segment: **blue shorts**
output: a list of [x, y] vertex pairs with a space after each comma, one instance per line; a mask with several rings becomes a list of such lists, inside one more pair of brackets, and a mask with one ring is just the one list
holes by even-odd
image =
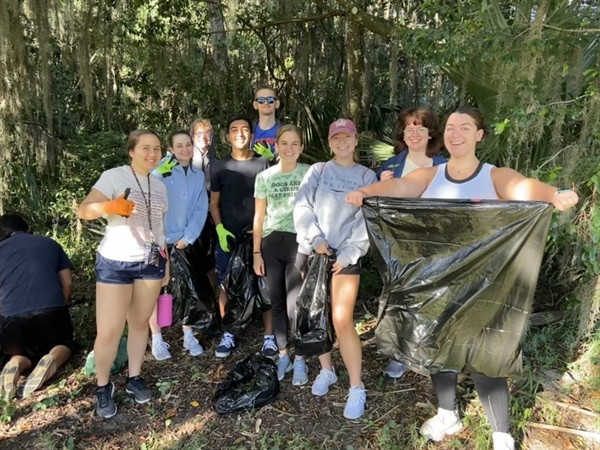
[[217, 284], [219, 286], [225, 278], [226, 274], [227, 266], [229, 262], [232, 251], [231, 247], [229, 252], [225, 252], [221, 247], [218, 241], [215, 248], [215, 272]]
[[150, 265], [143, 262], [133, 262], [119, 261], [108, 259], [97, 253], [95, 266], [96, 280], [98, 282], [110, 284], [121, 284], [125, 285], [130, 284], [139, 279], [146, 280], [161, 280], [165, 277], [166, 263], [166, 259], [161, 256], [159, 258], [159, 266]]

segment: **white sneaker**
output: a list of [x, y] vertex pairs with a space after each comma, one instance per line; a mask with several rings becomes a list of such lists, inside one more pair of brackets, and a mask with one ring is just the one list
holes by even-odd
[[493, 450], [515, 450], [515, 443], [513, 438], [508, 433], [498, 432], [492, 432], [493, 444]]
[[152, 353], [156, 360], [160, 361], [163, 360], [170, 359], [172, 356], [169, 351], [170, 346], [162, 340], [160, 341], [152, 341]]
[[293, 365], [293, 371], [292, 384], [295, 386], [302, 386], [308, 383], [308, 372], [306, 364], [304, 358], [295, 358]]
[[337, 382], [337, 377], [334, 370], [330, 370], [322, 368], [319, 374], [313, 383], [312, 388], [312, 394], [316, 396], [322, 396], [328, 393], [329, 389], [329, 386]]
[[363, 384], [359, 387], [352, 387], [349, 389], [349, 393], [346, 405], [343, 414], [346, 419], [354, 420], [359, 418], [363, 415], [365, 407], [366, 397], [366, 392]]
[[440, 441], [445, 437], [459, 432], [463, 426], [460, 420], [457, 410], [446, 410], [438, 407], [438, 412], [435, 416], [423, 423], [420, 430], [420, 434], [434, 441]]
[[201, 345], [195, 336], [193, 334], [188, 337], [184, 335], [184, 341], [183, 346], [185, 350], [188, 350], [191, 356], [197, 356], [201, 355], [204, 351], [203, 347]]
[[383, 371], [383, 374], [391, 378], [397, 379], [401, 378], [406, 371], [408, 367], [403, 363], [394, 359], [390, 359], [388, 364]]

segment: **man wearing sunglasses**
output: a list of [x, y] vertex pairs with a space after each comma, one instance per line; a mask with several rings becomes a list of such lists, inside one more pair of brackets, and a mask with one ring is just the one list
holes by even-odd
[[259, 117], [258, 121], [255, 125], [255, 130], [251, 146], [252, 150], [256, 153], [274, 162], [277, 158], [275, 151], [275, 138], [277, 131], [281, 125], [276, 119], [275, 114], [280, 105], [279, 101], [274, 90], [266, 85], [256, 90], [253, 103], [254, 109], [258, 111]]

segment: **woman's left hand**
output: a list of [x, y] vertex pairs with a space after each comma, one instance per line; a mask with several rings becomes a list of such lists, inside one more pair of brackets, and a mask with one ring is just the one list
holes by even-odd
[[332, 266], [332, 271], [333, 275], [336, 275], [340, 273], [340, 272], [346, 267], [336, 260], [336, 261]]
[[578, 195], [572, 190], [561, 190], [556, 192], [553, 198], [552, 203], [557, 210], [561, 211], [565, 211], [576, 205], [579, 199]]
[[169, 259], [167, 259], [165, 269], [165, 273], [164, 277], [162, 281], [162, 286], [164, 287], [168, 285], [170, 281], [170, 263]]

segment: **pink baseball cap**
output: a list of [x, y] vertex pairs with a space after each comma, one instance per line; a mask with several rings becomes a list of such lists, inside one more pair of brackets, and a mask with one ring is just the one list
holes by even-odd
[[355, 125], [353, 121], [349, 119], [340, 118], [331, 124], [329, 130], [328, 139], [330, 139], [335, 135], [342, 132], [345, 132], [352, 135], [356, 135], [357, 133]]

